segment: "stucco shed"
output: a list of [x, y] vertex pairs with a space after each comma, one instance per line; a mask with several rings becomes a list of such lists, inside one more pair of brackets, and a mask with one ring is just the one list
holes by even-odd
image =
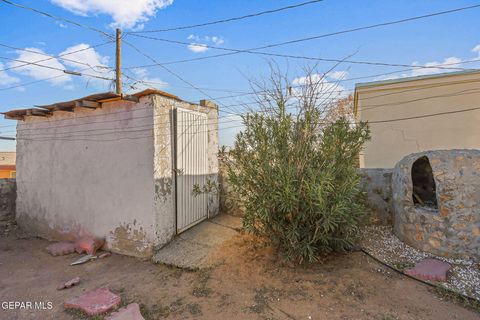
[[74, 100], [30, 109], [14, 110], [4, 113], [6, 118], [18, 120], [17, 129], [17, 185], [16, 218], [19, 225], [28, 232], [52, 240], [71, 240], [84, 235], [89, 235], [106, 238], [106, 248], [114, 252], [141, 257], [150, 257], [154, 250], [166, 244], [178, 233], [218, 212], [218, 196], [214, 194], [192, 194], [194, 185], [201, 186], [209, 181], [218, 181], [218, 110], [216, 104], [203, 100], [198, 105], [186, 102], [175, 96], [158, 90], [146, 90], [135, 94], [126, 96], [113, 93], [102, 93]]

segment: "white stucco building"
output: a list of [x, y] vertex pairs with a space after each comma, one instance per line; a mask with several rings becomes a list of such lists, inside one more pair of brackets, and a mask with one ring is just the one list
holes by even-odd
[[166, 244], [178, 233], [218, 212], [218, 194], [202, 194], [195, 196], [192, 191], [194, 185], [202, 186], [209, 180], [217, 181], [218, 171], [218, 108], [212, 103], [203, 100], [199, 105], [186, 102], [173, 95], [157, 90], [147, 90], [127, 96], [110, 93], [97, 94], [75, 100], [29, 109], [8, 111], [4, 117], [17, 120], [17, 222], [25, 230], [39, 236], [54, 240], [64, 239], [71, 240], [86, 234], [106, 238], [106, 248], [114, 252], [141, 257], [150, 257], [155, 249]]

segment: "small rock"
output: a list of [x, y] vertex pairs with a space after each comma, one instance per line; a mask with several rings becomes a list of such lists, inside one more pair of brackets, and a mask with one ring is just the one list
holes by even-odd
[[64, 304], [65, 308], [79, 309], [92, 316], [104, 313], [111, 310], [115, 308], [119, 305], [121, 301], [121, 297], [113, 293], [107, 288], [99, 288], [95, 290], [89, 291], [84, 293], [78, 297], [67, 300]]
[[70, 242], [57, 242], [52, 244], [51, 244], [46, 248], [47, 252], [54, 256], [57, 256], [70, 254], [75, 252], [75, 244], [74, 244]]
[[405, 270], [406, 274], [426, 280], [436, 281], [440, 281], [444, 282], [447, 281], [447, 274], [451, 267], [449, 263], [435, 259], [425, 259], [416, 263], [414, 268], [409, 269]]
[[57, 288], [57, 290], [61, 290], [72, 287], [72, 286], [76, 285], [80, 282], [80, 278], [78, 277], [76, 277], [72, 279], [59, 285]]
[[136, 303], [132, 303], [123, 308], [120, 308], [117, 312], [113, 312], [110, 316], [106, 317], [105, 320], [144, 320], [144, 319], [140, 312], [140, 308], [138, 304]]

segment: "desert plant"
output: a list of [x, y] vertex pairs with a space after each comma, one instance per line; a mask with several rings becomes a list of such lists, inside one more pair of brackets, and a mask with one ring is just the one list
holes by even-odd
[[297, 262], [317, 260], [321, 253], [345, 249], [352, 245], [359, 224], [365, 212], [362, 199], [362, 192], [359, 186], [358, 155], [364, 143], [369, 137], [369, 130], [366, 123], [355, 124], [343, 116], [334, 122], [324, 120], [329, 105], [322, 102], [325, 98], [325, 78], [311, 69], [307, 74], [300, 86], [293, 87], [286, 77], [276, 71], [272, 73], [271, 82], [257, 82], [252, 85], [258, 93], [257, 100], [262, 109], [258, 112], [252, 112], [243, 116], [244, 130], [237, 135], [234, 147], [230, 152], [231, 160], [228, 166], [229, 183], [237, 194], [244, 212], [243, 223], [247, 231], [266, 238], [283, 253], [286, 258]]

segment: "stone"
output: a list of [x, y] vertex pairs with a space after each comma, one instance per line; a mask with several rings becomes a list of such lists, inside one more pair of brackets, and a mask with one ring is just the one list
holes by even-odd
[[[480, 175], [477, 167], [480, 162], [480, 150], [473, 150], [459, 149], [457, 150], [438, 150], [424, 151], [408, 155], [399, 161], [393, 170], [392, 183], [394, 218], [394, 233], [401, 240], [417, 249], [425, 251], [438, 256], [448, 256], [452, 258], [470, 258], [480, 262], [480, 252], [477, 246], [473, 245], [477, 240], [480, 233], [480, 229], [474, 229], [480, 227]], [[418, 235], [423, 232], [423, 239]]]
[[480, 236], [480, 227], [474, 227], [472, 231], [473, 235], [476, 236]]
[[443, 207], [441, 207], [440, 212], [440, 216], [445, 217], [447, 217], [449, 214], [449, 212], [447, 208]]
[[144, 320], [143, 316], [141, 314], [139, 305], [136, 303], [132, 303], [124, 307], [119, 309], [118, 311], [114, 312], [109, 316], [105, 317], [105, 320]]
[[425, 259], [416, 263], [414, 267], [405, 271], [406, 274], [425, 280], [434, 281], [439, 281], [443, 282], [447, 281], [447, 274], [451, 267], [449, 263], [435, 259]]
[[70, 254], [75, 252], [75, 244], [70, 242], [58, 242], [51, 244], [46, 248], [47, 252], [54, 256], [58, 256]]
[[436, 249], [440, 247], [441, 246], [441, 242], [438, 239], [434, 238], [429, 238], [428, 242], [432, 247]]
[[72, 278], [72, 279], [61, 284], [57, 287], [57, 290], [62, 290], [68, 288], [69, 288], [80, 283], [80, 277], [77, 276], [77, 277]]
[[93, 316], [105, 313], [119, 306], [122, 298], [118, 295], [113, 293], [107, 288], [102, 287], [95, 290], [86, 292], [79, 296], [68, 300], [64, 304], [65, 308], [79, 309], [81, 310], [90, 316]]

